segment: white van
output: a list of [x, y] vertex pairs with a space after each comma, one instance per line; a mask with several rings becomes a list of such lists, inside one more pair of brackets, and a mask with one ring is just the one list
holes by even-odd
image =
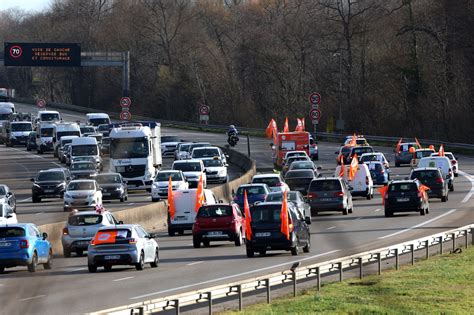
[[0, 108], [8, 110], [10, 113], [14, 113], [15, 111], [15, 107], [14, 103], [10, 102], [0, 102]]
[[[344, 166], [344, 174], [343, 179], [347, 181], [351, 188], [352, 186], [351, 193], [352, 196], [365, 196], [369, 200], [373, 198], [374, 190], [374, 186], [372, 178], [368, 167], [366, 164], [360, 163], [357, 171], [353, 180], [349, 180], [349, 165]], [[335, 177], [339, 176], [340, 169], [341, 165], [337, 165], [335, 173]]]
[[81, 137], [72, 139], [71, 146], [71, 165], [74, 161], [84, 157], [92, 157], [95, 159], [98, 169], [102, 170], [102, 161], [96, 138], [92, 137]]
[[105, 113], [88, 113], [87, 112], [86, 117], [87, 122], [89, 125], [98, 126], [102, 124], [109, 124], [111, 123], [109, 115]]
[[[196, 200], [196, 195], [197, 189], [188, 189], [184, 190], [179, 190], [173, 191], [173, 197], [175, 208], [175, 215], [173, 220], [168, 215], [168, 232], [169, 236], [174, 236], [175, 233], [183, 234], [185, 230], [192, 230], [195, 219], [196, 214], [195, 210]], [[217, 204], [218, 200], [212, 191], [208, 189], [204, 189], [204, 200], [203, 205], [210, 205]]]
[[38, 123], [43, 122], [51, 122], [51, 123], [63, 121], [62, 120], [61, 116], [58, 111], [43, 110], [38, 112], [38, 116], [37, 121]]
[[81, 133], [79, 125], [76, 123], [59, 123], [55, 125], [53, 133], [53, 137], [54, 157], [58, 157], [61, 137], [66, 136], [76, 136], [80, 137]]
[[425, 157], [421, 159], [418, 164], [418, 168], [433, 167], [439, 168], [443, 176], [448, 182], [448, 186], [450, 191], [454, 191], [454, 175], [451, 162], [448, 157], [444, 156], [433, 156], [429, 157]]
[[36, 133], [36, 139], [37, 153], [40, 154], [45, 153], [43, 152], [53, 151], [53, 137], [55, 125], [54, 123], [42, 122], [41, 122], [37, 124]]

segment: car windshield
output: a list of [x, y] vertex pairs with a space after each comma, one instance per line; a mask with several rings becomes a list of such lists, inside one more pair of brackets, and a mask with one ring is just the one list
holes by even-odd
[[239, 187], [237, 191], [237, 195], [241, 195], [242, 196], [244, 195], [244, 191], [247, 191], [247, 195], [249, 196], [254, 195], [262, 195], [266, 193], [265, 188], [262, 186], [249, 186], [245, 187]]
[[286, 164], [289, 165], [291, 165], [293, 162], [298, 161], [308, 161], [308, 158], [305, 156], [298, 156], [296, 157], [292, 157], [288, 159]]
[[203, 160], [203, 163], [205, 167], [222, 167], [224, 165], [221, 159], [210, 159], [208, 160]]
[[174, 142], [180, 142], [180, 140], [178, 136], [162, 136], [161, 139], [161, 143]]
[[190, 146], [190, 144], [181, 144], [183, 145], [179, 145], [179, 151], [188, 151]]
[[193, 150], [192, 156], [193, 158], [197, 158], [210, 157], [219, 156], [219, 153], [217, 149], [203, 149], [200, 148]]
[[265, 184], [266, 184], [270, 187], [280, 186], [281, 181], [280, 180], [278, 177], [257, 177], [252, 180], [252, 183]]
[[[265, 200], [265, 201], [270, 202], [279, 202], [283, 200], [283, 193], [277, 192], [279, 193], [272, 193], [268, 194]], [[297, 192], [288, 192], [287, 195], [287, 200], [292, 201], [296, 201], [297, 199]]]
[[418, 189], [416, 184], [414, 183], [393, 183], [392, 185], [391, 183], [389, 190], [390, 192], [405, 191], [417, 191]]
[[0, 238], [7, 238], [22, 237], [26, 235], [24, 229], [19, 227], [0, 227]]
[[294, 157], [302, 156], [306, 156], [308, 155], [304, 152], [289, 152], [291, 153], [287, 153], [287, 158]]
[[108, 126], [109, 122], [110, 122], [108, 118], [104, 117], [105, 118], [91, 118], [89, 119], [90, 123], [96, 126], [99, 126], [99, 128], [101, 127], [100, 125], [106, 124], [105, 127], [108, 128]]
[[416, 151], [416, 158], [419, 159], [425, 157], [429, 157], [434, 152], [431, 150], [425, 150], [421, 151]]
[[41, 121], [49, 121], [60, 120], [59, 114], [57, 113], [44, 113], [39, 117], [41, 117]]
[[380, 155], [375, 154], [371, 154], [369, 155], [365, 155], [360, 158], [361, 162], [378, 161], [382, 161], [382, 156]]
[[41, 128], [40, 133], [40, 137], [52, 137], [53, 135], [53, 133], [54, 129], [52, 128]]
[[341, 154], [346, 155], [350, 153], [351, 149], [351, 147], [343, 147], [340, 152]]
[[80, 127], [81, 134], [82, 133], [94, 133], [95, 131], [94, 127], [90, 126], [82, 126], [84, 127]]
[[122, 182], [121, 179], [122, 178], [118, 175], [99, 175], [94, 179], [100, 184], [118, 184]]
[[11, 114], [9, 113], [7, 114], [0, 114], [0, 120], [7, 120], [9, 119]]
[[380, 171], [384, 168], [383, 167], [381, 163], [368, 163], [367, 165], [369, 169], [369, 170], [374, 171]]
[[29, 123], [16, 123], [11, 125], [11, 131], [32, 131], [32, 125]]
[[373, 152], [373, 149], [370, 147], [357, 147], [352, 149], [352, 155], [357, 154], [358, 157], [364, 153], [369, 153]]
[[97, 129], [97, 130], [101, 132], [106, 131], [108, 132], [109, 130], [109, 125], [107, 124], [102, 124], [104, 125], [99, 125]]
[[67, 145], [65, 144], [70, 144], [72, 141], [72, 139], [62, 139], [61, 142], [62, 146]]
[[291, 168], [292, 170], [299, 169], [312, 169], [314, 168], [314, 164], [312, 162], [306, 161], [297, 161], [291, 164]]
[[206, 218], [213, 217], [218, 217], [231, 216], [233, 215], [232, 206], [216, 205], [214, 206], [210, 206], [202, 207], [200, 208], [197, 216], [200, 217]]
[[63, 172], [59, 171], [54, 171], [56, 172], [40, 172], [37, 177], [37, 181], [63, 181], [65, 178], [65, 176]]
[[94, 184], [93, 182], [70, 182], [67, 189], [68, 191], [87, 190], [93, 190], [95, 189]]
[[78, 215], [70, 216], [68, 219], [68, 224], [72, 226], [84, 226], [100, 224], [101, 223], [103, 218], [102, 215], [96, 214], [87, 214], [83, 215]]
[[6, 194], [6, 191], [4, 187], [2, 186], [0, 186], [0, 195], [2, 196]]
[[172, 181], [183, 181], [183, 179], [181, 173], [173, 172], [159, 172], [156, 177], [155, 180], [156, 181], [161, 181], [159, 182], [168, 181], [170, 176], [171, 176]]
[[97, 155], [98, 153], [97, 149], [97, 145], [92, 145], [76, 145], [72, 146], [72, 150], [71, 155], [74, 156], [88, 156]]
[[285, 180], [291, 178], [313, 178], [314, 176], [314, 174], [312, 170], [297, 170], [295, 171], [291, 171], [287, 172], [285, 176]]
[[196, 162], [197, 163], [190, 163], [186, 162], [184, 163], [176, 163], [173, 165], [173, 169], [176, 170], [180, 170], [184, 172], [200, 172], [201, 170], [201, 164]]
[[149, 153], [149, 147], [147, 138], [143, 137], [138, 138], [115, 138], [111, 139], [110, 148], [110, 157], [114, 159], [133, 158], [143, 158], [148, 157]]
[[250, 208], [252, 224], [257, 223], [255, 224], [262, 223], [280, 223], [281, 205], [263, 205], [261, 206], [252, 207]]
[[410, 179], [418, 179], [422, 181], [436, 180], [437, 179], [442, 177], [440, 173], [436, 170], [424, 170], [422, 171], [413, 171], [411, 175]]
[[311, 182], [310, 187], [310, 191], [336, 191], [336, 190], [340, 191], [341, 189], [341, 183], [337, 180], [316, 180]]
[[86, 163], [83, 162], [79, 163], [74, 163], [72, 164], [70, 169], [73, 170], [95, 170], [95, 166], [93, 163], [85, 162]]
[[411, 147], [415, 147], [417, 145], [414, 143], [405, 143], [400, 146], [400, 151], [404, 152], [408, 152]]

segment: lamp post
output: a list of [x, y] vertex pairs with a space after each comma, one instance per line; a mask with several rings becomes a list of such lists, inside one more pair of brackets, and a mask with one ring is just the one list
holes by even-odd
[[336, 127], [342, 131], [344, 128], [342, 120], [342, 57], [340, 52], [338, 52], [333, 54], [334, 57], [338, 56], [339, 66], [339, 115], [338, 120], [339, 124], [336, 124]]

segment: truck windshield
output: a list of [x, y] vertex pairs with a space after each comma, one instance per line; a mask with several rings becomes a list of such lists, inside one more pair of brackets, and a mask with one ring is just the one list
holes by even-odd
[[111, 139], [110, 150], [110, 157], [114, 159], [133, 158], [143, 158], [148, 157], [149, 153], [149, 148], [147, 138], [141, 137], [143, 138], [117, 138]]
[[42, 121], [49, 121], [60, 120], [59, 114], [55, 113], [44, 113], [46, 114], [41, 114], [40, 119]]
[[89, 119], [89, 121], [92, 125], [97, 126], [101, 125], [102, 124], [109, 124], [110, 122], [108, 118], [93, 118]]
[[81, 136], [80, 131], [66, 131], [62, 132], [57, 132], [57, 140], [61, 139], [61, 137], [66, 136]]
[[11, 130], [14, 131], [32, 131], [32, 125], [30, 124], [26, 124], [22, 123], [24, 124], [12, 124], [11, 126]]
[[8, 120], [10, 116], [10, 113], [5, 114], [5, 113], [1, 114], [0, 115], [0, 120]]
[[42, 137], [52, 137], [53, 135], [53, 128], [41, 128], [40, 135]]
[[74, 156], [88, 156], [97, 155], [98, 153], [97, 145], [74, 145], [76, 146], [72, 146], [71, 155]]

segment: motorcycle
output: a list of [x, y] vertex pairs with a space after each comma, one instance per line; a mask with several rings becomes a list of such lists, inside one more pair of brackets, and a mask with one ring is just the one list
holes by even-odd
[[238, 137], [235, 133], [231, 133], [228, 137], [228, 140], [227, 141], [230, 146], [233, 147], [238, 144], [239, 139]]

